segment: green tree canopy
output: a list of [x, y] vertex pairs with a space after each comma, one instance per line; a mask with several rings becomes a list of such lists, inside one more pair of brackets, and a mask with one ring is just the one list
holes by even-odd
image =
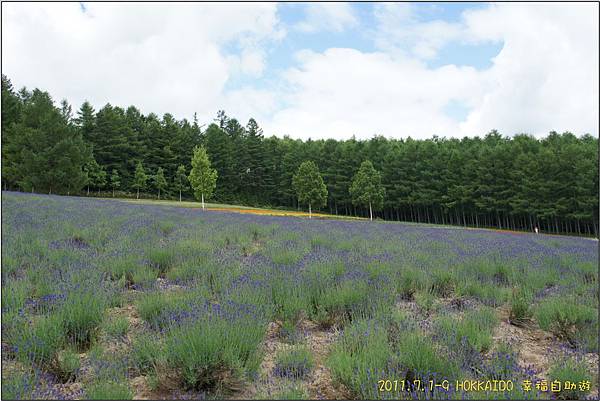
[[189, 186], [188, 179], [185, 166], [183, 165], [179, 165], [175, 175], [174, 182], [175, 191], [179, 191], [179, 200], [181, 203], [182, 197], [182, 192], [186, 190]]
[[312, 218], [312, 206], [319, 208], [326, 205], [328, 192], [317, 166], [313, 161], [304, 161], [299, 167], [293, 178], [293, 185], [300, 203], [308, 204], [309, 208], [309, 218]]
[[164, 175], [164, 170], [160, 167], [159, 167], [155, 176], [154, 177], [154, 184], [155, 186], [158, 190], [158, 199], [160, 199], [161, 190], [164, 190], [167, 186], [167, 182]]
[[372, 209], [379, 210], [383, 207], [383, 204], [385, 190], [381, 182], [381, 174], [377, 171], [369, 160], [362, 161], [362, 163], [358, 171], [354, 177], [350, 188], [350, 192], [354, 204], [365, 206], [369, 206], [370, 217], [371, 221], [373, 218]]
[[147, 179], [148, 178], [146, 174], [143, 166], [141, 162], [137, 162], [134, 178], [134, 181], [132, 187], [137, 190], [137, 199], [139, 199], [139, 191], [145, 189], [146, 185]]
[[194, 191], [194, 194], [197, 199], [201, 199], [203, 209], [205, 208], [204, 199], [211, 197], [216, 186], [217, 176], [217, 171], [212, 168], [206, 150], [203, 146], [195, 146], [191, 162], [192, 168], [189, 175], [189, 181]]
[[87, 174], [87, 190], [88, 196], [90, 186], [98, 190], [98, 191], [106, 185], [106, 172], [103, 167], [98, 164], [94, 158], [91, 158], [89, 162], [84, 166], [84, 169]]
[[115, 190], [119, 188], [121, 184], [120, 179], [120, 177], [117, 169], [113, 169], [112, 172], [110, 179], [112, 191], [113, 191], [113, 198]]

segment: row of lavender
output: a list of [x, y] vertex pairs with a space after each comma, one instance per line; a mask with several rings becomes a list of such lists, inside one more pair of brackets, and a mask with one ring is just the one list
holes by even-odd
[[[3, 370], [3, 391], [12, 398], [127, 398], [133, 396], [131, 378], [143, 375], [153, 387], [225, 395], [243, 383], [258, 382], [263, 342], [269, 321], [281, 321], [280, 336], [299, 350], [277, 367], [277, 374], [298, 379], [310, 370], [301, 321], [311, 320], [325, 330], [337, 329], [342, 332], [326, 360], [336, 382], [344, 384], [355, 396], [370, 398], [444, 398], [483, 397], [479, 392], [460, 393], [443, 389], [421, 393], [412, 385], [399, 392], [379, 391], [379, 379], [445, 379], [480, 378], [523, 380], [538, 376], [540, 367], [523, 367], [516, 363], [519, 356], [513, 344], [493, 341], [492, 334], [499, 321], [498, 309], [508, 307], [513, 324], [536, 325], [551, 332], [565, 347], [556, 350], [550, 376], [560, 379], [594, 379], [583, 355], [598, 352], [598, 243], [585, 239], [446, 228], [417, 225], [318, 220], [212, 212], [189, 209], [5, 192], [2, 198], [2, 318], [3, 358], [11, 368]], [[144, 324], [133, 328], [127, 319], [114, 313], [133, 304]], [[506, 391], [501, 397], [545, 397], [540, 392]], [[76, 393], [57, 392], [61, 383], [79, 383]], [[575, 392], [569, 396], [583, 396], [587, 392]]]

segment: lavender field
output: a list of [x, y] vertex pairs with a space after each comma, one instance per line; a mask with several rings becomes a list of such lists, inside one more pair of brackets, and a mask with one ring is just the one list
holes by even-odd
[[[598, 393], [598, 242], [590, 239], [394, 223], [259, 216], [103, 200], [2, 192], [2, 398], [132, 399], [211, 398], [339, 399], [344, 398], [393, 399], [518, 399], [595, 398]], [[471, 380], [491, 383], [492, 388], [470, 387]]]

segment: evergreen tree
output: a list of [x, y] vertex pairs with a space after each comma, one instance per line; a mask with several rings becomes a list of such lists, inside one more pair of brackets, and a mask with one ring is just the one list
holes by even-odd
[[174, 181], [174, 186], [176, 191], [179, 191], [179, 200], [181, 203], [182, 199], [182, 191], [183, 191], [187, 190], [188, 186], [188, 179], [185, 166], [183, 165], [179, 165], [179, 166], [176, 173]]
[[15, 139], [19, 136], [19, 132], [15, 126], [21, 120], [22, 104], [20, 97], [14, 91], [11, 81], [4, 75], [2, 75], [1, 84], [1, 100], [2, 104], [1, 111], [1, 140], [2, 144], [1, 159], [1, 172], [5, 190], [8, 185], [16, 185], [18, 178], [17, 161], [20, 150], [19, 144]]
[[383, 206], [384, 195], [385, 191], [381, 183], [381, 174], [374, 168], [372, 163], [368, 160], [365, 160], [361, 165], [353, 180], [352, 184], [350, 188], [350, 192], [354, 204], [365, 206], [368, 205], [369, 209], [370, 220], [373, 220], [373, 209], [380, 210]]
[[114, 198], [115, 194], [115, 190], [119, 188], [121, 184], [120, 177], [117, 169], [113, 169], [112, 172], [110, 179], [111, 186], [112, 190], [112, 195]]
[[22, 188], [55, 193], [79, 191], [84, 185], [87, 179], [83, 167], [91, 157], [90, 149], [85, 144], [79, 132], [67, 122], [60, 110], [55, 107], [51, 98], [47, 93], [36, 89], [30, 94], [26, 95], [21, 121], [12, 127], [18, 135], [11, 139], [11, 145], [16, 150], [12, 155], [17, 182]]
[[325, 206], [327, 202], [327, 189], [315, 163], [311, 161], [306, 161], [301, 164], [293, 178], [293, 185], [300, 203], [307, 203], [309, 207], [309, 218], [312, 218], [312, 207], [313, 205], [318, 208]]
[[158, 190], [158, 199], [160, 199], [161, 190], [164, 190], [167, 186], [167, 182], [164, 175], [164, 170], [160, 167], [159, 167], [155, 176], [154, 177], [154, 184], [155, 186]]
[[204, 146], [196, 146], [193, 155], [191, 162], [192, 168], [189, 175], [189, 181], [193, 189], [196, 199], [201, 199], [203, 210], [205, 207], [204, 199], [211, 197], [217, 182], [217, 171], [211, 167], [211, 164]]
[[144, 168], [141, 162], [138, 162], [136, 166], [134, 181], [132, 186], [137, 192], [136, 199], [139, 199], [139, 194], [140, 190], [144, 190], [146, 186], [147, 178]]
[[[180, 200], [186, 189], [183, 178], [196, 145], [203, 144], [217, 174], [215, 199], [246, 204], [300, 208], [293, 178], [303, 161], [311, 161], [320, 168], [327, 191], [327, 206], [332, 214], [366, 215], [363, 205], [350, 190], [352, 182], [363, 160], [370, 160], [375, 170], [380, 171], [386, 195], [379, 216], [388, 219], [533, 231], [536, 226], [543, 232], [593, 234], [598, 232], [598, 138], [592, 135], [576, 136], [568, 132], [562, 133], [551, 132], [546, 138], [537, 139], [528, 135], [504, 137], [494, 130], [482, 138], [447, 139], [434, 137], [426, 140], [373, 138], [366, 140], [303, 140], [276, 137], [264, 138], [257, 122], [251, 118], [246, 127], [220, 110], [215, 121], [202, 133], [195, 115], [192, 122], [177, 120], [169, 113], [160, 118], [154, 114], [144, 115], [133, 105], [124, 109], [108, 104], [96, 113], [89, 102], [84, 102], [73, 120], [70, 105], [65, 101], [56, 106], [48, 94], [37, 89], [31, 91], [25, 88], [16, 91], [7, 77], [2, 75], [2, 141], [1, 168], [3, 188], [70, 194], [86, 186], [99, 190], [106, 185], [106, 172], [117, 172], [121, 191], [139, 190], [147, 184], [135, 184], [135, 173], [138, 161], [152, 173], [161, 168], [166, 181], [180, 191]], [[161, 187], [159, 193], [170, 189]]]

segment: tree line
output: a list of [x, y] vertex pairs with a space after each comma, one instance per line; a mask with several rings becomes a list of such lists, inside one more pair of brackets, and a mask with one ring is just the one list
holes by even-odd
[[251, 119], [244, 125], [221, 110], [207, 127], [199, 125], [197, 118], [178, 120], [168, 113], [160, 117], [153, 113], [144, 116], [134, 105], [126, 109], [108, 104], [97, 111], [86, 101], [75, 113], [66, 100], [56, 104], [48, 93], [41, 90], [15, 90], [7, 76], [2, 76], [2, 183], [4, 189], [63, 194], [133, 194], [137, 196], [188, 199], [194, 195], [189, 179], [194, 148], [202, 145], [216, 173], [213, 201], [254, 206], [304, 208], [310, 206], [297, 191], [300, 179], [294, 181], [302, 162], [313, 162], [326, 188], [325, 200], [310, 205], [330, 213], [406, 221], [532, 231], [535, 226], [546, 232], [598, 235], [598, 139], [590, 135], [576, 136], [568, 132], [550, 132], [544, 139], [522, 134], [506, 137], [494, 130], [482, 137], [413, 139], [388, 139], [379, 135], [367, 140], [306, 140], [265, 136], [255, 119]]

